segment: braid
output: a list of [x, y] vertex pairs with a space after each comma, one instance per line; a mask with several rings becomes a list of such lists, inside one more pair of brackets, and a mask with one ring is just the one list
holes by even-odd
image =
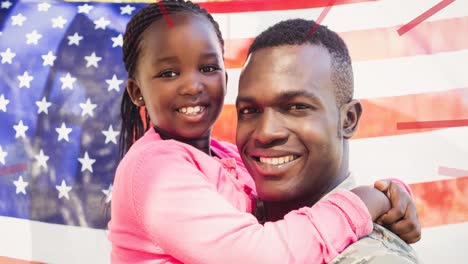
[[[162, 18], [164, 14], [158, 5], [162, 4], [165, 8], [165, 14], [172, 14], [177, 12], [186, 11], [205, 16], [211, 22], [221, 45], [222, 53], [224, 56], [224, 41], [218, 24], [211, 15], [197, 4], [183, 0], [164, 0], [157, 3], [153, 3], [139, 10], [131, 19], [127, 25], [123, 38], [123, 59], [125, 67], [128, 73], [128, 78], [133, 78], [135, 73], [140, 51], [140, 43], [142, 39], [143, 33], [152, 23]], [[125, 88], [121, 103], [121, 132], [119, 142], [119, 152], [121, 159], [134, 142], [142, 136], [150, 127], [150, 118], [146, 109], [144, 113], [144, 121], [140, 112], [140, 108], [133, 103], [126, 89]]]

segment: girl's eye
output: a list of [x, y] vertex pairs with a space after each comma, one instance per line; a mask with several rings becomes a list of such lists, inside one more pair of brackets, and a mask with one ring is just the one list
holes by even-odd
[[161, 73], [157, 76], [159, 77], [168, 78], [176, 77], [177, 75], [177, 73], [173, 71], [165, 71]]
[[204, 73], [215, 72], [213, 71], [219, 70], [219, 67], [210, 65], [211, 66], [206, 66], [201, 68], [200, 71]]

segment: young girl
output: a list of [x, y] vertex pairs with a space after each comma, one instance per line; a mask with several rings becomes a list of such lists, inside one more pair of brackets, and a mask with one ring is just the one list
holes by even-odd
[[[223, 61], [223, 40], [218, 25], [207, 12], [191, 2], [177, 1], [164, 1], [164, 14], [157, 4], [152, 4], [140, 10], [130, 21], [125, 31], [123, 51], [125, 66], [129, 75], [121, 106], [122, 125], [121, 138], [121, 152], [124, 156], [117, 169], [114, 182], [109, 239], [112, 243], [112, 263], [320, 263], [330, 261], [348, 245], [372, 231], [372, 220], [389, 210], [389, 200], [380, 192], [371, 188], [363, 195], [359, 192], [340, 191], [312, 207], [290, 212], [282, 220], [261, 225], [251, 213], [255, 187], [239, 156], [237, 149], [234, 145], [210, 138], [212, 127], [222, 108], [226, 89], [227, 77]], [[140, 114], [140, 109], [144, 109], [144, 120]]]

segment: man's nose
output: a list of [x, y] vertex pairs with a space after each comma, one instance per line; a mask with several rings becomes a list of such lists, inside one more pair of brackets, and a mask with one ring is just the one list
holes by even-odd
[[192, 96], [200, 94], [203, 90], [203, 82], [202, 82], [200, 74], [197, 72], [189, 74], [186, 74], [180, 87], [179, 86], [179, 91], [178, 91], [180, 95]]
[[255, 131], [252, 135], [254, 139], [256, 144], [263, 147], [267, 147], [283, 143], [288, 138], [288, 134], [287, 130], [284, 126], [284, 122], [283, 122], [280, 114], [273, 109], [266, 109], [261, 115], [255, 128]]

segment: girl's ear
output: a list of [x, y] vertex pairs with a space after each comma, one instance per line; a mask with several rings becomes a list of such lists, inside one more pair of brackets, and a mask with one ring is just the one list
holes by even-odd
[[138, 83], [135, 79], [129, 78], [126, 82], [126, 88], [129, 95], [133, 103], [137, 106], [141, 107], [145, 105], [144, 99], [140, 88]]

